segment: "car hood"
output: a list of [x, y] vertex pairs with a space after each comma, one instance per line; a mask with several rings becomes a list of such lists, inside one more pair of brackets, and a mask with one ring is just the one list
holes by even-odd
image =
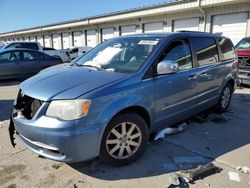
[[250, 49], [237, 49], [237, 55], [240, 56], [250, 56]]
[[63, 64], [49, 68], [42, 71], [36, 75], [21, 83], [20, 87], [25, 95], [31, 96], [31, 97], [45, 101], [55, 100], [62, 99], [71, 99], [76, 98], [89, 92], [93, 90], [124, 78], [126, 76], [125, 74], [103, 71], [90, 68], [75, 66], [67, 65]]

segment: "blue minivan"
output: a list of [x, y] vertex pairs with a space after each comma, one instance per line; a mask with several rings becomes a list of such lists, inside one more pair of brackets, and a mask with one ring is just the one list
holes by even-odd
[[14, 106], [11, 118], [10, 134], [12, 139], [15, 131], [24, 145], [40, 155], [57, 161], [72, 162], [87, 160], [98, 156], [106, 162], [116, 165], [124, 165], [134, 161], [141, 156], [147, 145], [149, 139], [149, 135], [161, 129], [183, 121], [209, 108], [215, 106], [219, 112], [225, 112], [228, 108], [234, 88], [238, 63], [234, 48], [230, 39], [217, 35], [199, 32], [179, 32], [175, 33], [163, 33], [141, 34], [120, 37], [108, 40], [93, 49], [73, 63], [55, 66], [44, 70], [22, 83]]

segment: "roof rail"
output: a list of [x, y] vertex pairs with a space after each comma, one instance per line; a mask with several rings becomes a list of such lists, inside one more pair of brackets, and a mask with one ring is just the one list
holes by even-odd
[[212, 34], [219, 35], [223, 35], [223, 32], [217, 32], [215, 33]]
[[185, 30], [181, 30], [176, 32], [186, 32], [199, 33], [206, 33], [208, 32], [196, 31]]

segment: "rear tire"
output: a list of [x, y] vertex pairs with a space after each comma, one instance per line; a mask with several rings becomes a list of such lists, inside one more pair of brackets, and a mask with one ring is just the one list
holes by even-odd
[[142, 117], [135, 113], [125, 113], [116, 116], [111, 120], [106, 129], [103, 136], [101, 146], [100, 156], [103, 161], [111, 164], [115, 166], [120, 166], [128, 164], [133, 162], [139, 158], [144, 152], [148, 142], [149, 135], [148, 131], [148, 127], [146, 123]]
[[227, 111], [230, 104], [233, 91], [233, 89], [231, 85], [229, 84], [231, 83], [227, 83], [225, 87], [224, 87], [222, 91], [218, 102], [216, 106], [216, 111], [217, 109], [218, 113], [223, 113]]

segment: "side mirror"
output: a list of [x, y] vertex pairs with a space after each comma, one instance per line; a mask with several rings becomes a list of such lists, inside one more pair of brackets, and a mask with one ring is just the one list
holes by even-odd
[[176, 61], [172, 60], [165, 60], [161, 61], [159, 64], [158, 62], [157, 69], [157, 74], [160, 75], [168, 74], [177, 72], [178, 70], [178, 65]]

